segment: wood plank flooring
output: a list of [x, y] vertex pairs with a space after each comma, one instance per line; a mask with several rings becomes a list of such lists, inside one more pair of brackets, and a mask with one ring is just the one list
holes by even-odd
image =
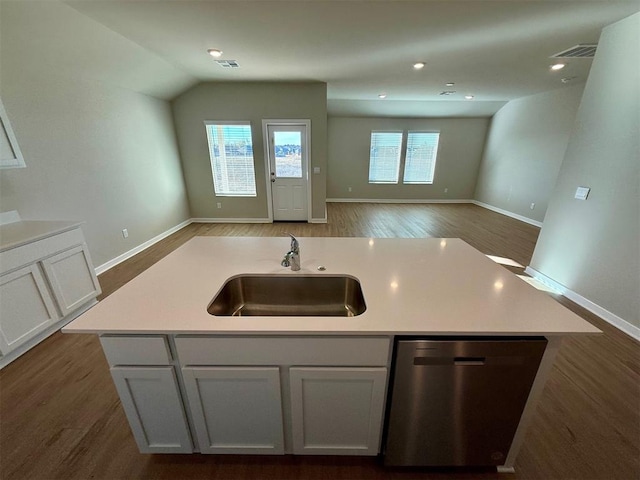
[[[565, 339], [517, 461], [515, 474], [498, 474], [488, 470], [385, 469], [376, 458], [343, 457], [162, 455], [139, 455], [125, 418], [98, 341], [94, 335], [54, 335], [0, 371], [0, 479], [58, 479], [324, 479], [350, 480], [367, 479], [430, 479], [579, 480], [640, 480], [640, 344], [561, 296], [556, 299], [604, 331], [604, 335]], [[192, 224], [98, 277], [105, 297], [195, 235], [246, 236], [284, 236], [288, 231], [299, 236], [415, 237], [460, 237], [484, 253], [511, 258], [524, 265], [529, 264], [539, 229], [473, 205], [410, 205], [328, 204], [328, 224]]]

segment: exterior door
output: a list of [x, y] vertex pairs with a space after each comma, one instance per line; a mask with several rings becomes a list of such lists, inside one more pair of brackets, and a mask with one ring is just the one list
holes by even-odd
[[308, 221], [308, 181], [309, 175], [307, 143], [307, 128], [305, 124], [287, 125], [268, 124], [267, 130], [269, 141], [269, 161], [273, 215], [274, 221]]

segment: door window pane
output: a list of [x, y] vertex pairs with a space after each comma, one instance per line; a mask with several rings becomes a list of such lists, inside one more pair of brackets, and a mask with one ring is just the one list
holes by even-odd
[[297, 131], [274, 131], [274, 138], [275, 170], [277, 178], [302, 178], [302, 159], [301, 132]]

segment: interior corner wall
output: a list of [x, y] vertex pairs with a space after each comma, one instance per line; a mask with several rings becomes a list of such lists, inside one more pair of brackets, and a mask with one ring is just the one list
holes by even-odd
[[[0, 93], [25, 160], [26, 168], [0, 171], [0, 200], [2, 211], [17, 210], [24, 220], [75, 220], [87, 222], [82, 226], [95, 267], [101, 265], [161, 234], [189, 219], [188, 205], [169, 106], [166, 102], [125, 90], [109, 88], [101, 84], [57, 78], [26, 78], [8, 73], [3, 61], [2, 88]], [[128, 228], [129, 237], [124, 239], [121, 231]]]
[[[334, 199], [400, 200], [472, 200], [485, 139], [489, 124], [489, 118], [430, 118], [336, 117], [331, 116], [328, 123], [329, 163], [328, 167], [327, 198]], [[371, 132], [377, 130], [402, 131], [439, 131], [440, 135], [434, 179], [433, 184], [421, 185], [405, 185], [401, 181], [397, 184], [372, 184], [368, 183]]]
[[[577, 115], [576, 122], [531, 262], [532, 268], [636, 327], [640, 327], [640, 64], [640, 12], [605, 28], [602, 33], [596, 54]], [[574, 195], [578, 186], [591, 187], [587, 201], [575, 199]]]
[[[326, 84], [317, 82], [299, 83], [269, 82], [208, 82], [199, 84], [173, 100], [172, 107], [192, 216], [196, 218], [239, 219], [263, 221], [268, 218], [267, 194], [262, 119], [311, 119], [310, 171], [312, 192], [312, 219], [325, 219], [327, 156], [327, 113]], [[231, 197], [215, 195], [205, 127], [204, 122], [213, 120], [226, 121], [251, 121], [255, 173], [256, 177], [256, 197]], [[319, 173], [314, 173], [314, 168], [319, 168]], [[217, 208], [217, 203], [221, 203], [221, 208]]]
[[[0, 210], [5, 211], [17, 210], [24, 220], [64, 220], [85, 221], [82, 227], [95, 267], [106, 263], [189, 219], [188, 205], [169, 103], [92, 79], [67, 76], [63, 65], [53, 67], [37, 60], [38, 55], [44, 60], [48, 54], [48, 33], [36, 30], [27, 14], [36, 12], [39, 17], [50, 12], [59, 13], [59, 4], [38, 3], [21, 8], [24, 4], [3, 5], [1, 21], [0, 94], [26, 164], [26, 168], [0, 170]], [[95, 28], [90, 20], [74, 14], [68, 18], [64, 28]], [[28, 50], [30, 35], [38, 35], [43, 48], [39, 51]], [[102, 29], [106, 41], [118, 34]], [[128, 228], [129, 238], [123, 238], [122, 231]], [[27, 54], [32, 56], [29, 62], [24, 61]], [[26, 68], [26, 63], [39, 69]]]
[[580, 84], [534, 95], [511, 101], [499, 110], [492, 119], [479, 172], [474, 198], [478, 201], [523, 217], [542, 222], [562, 163], [585, 84]]

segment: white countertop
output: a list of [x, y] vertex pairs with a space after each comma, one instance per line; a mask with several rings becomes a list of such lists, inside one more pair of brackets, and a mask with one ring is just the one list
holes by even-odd
[[[295, 273], [279, 264], [288, 250], [289, 238], [195, 237], [63, 328], [64, 333], [271, 334], [372, 335], [380, 334], [451, 335], [558, 335], [599, 333], [598, 329], [459, 239], [299, 238], [301, 251], [301, 270]], [[207, 306], [228, 278], [242, 273], [302, 275], [347, 274], [359, 278], [368, 309], [357, 317], [232, 317], [212, 316], [207, 311]], [[323, 273], [316, 270], [319, 265], [327, 267]]]
[[24, 244], [70, 230], [82, 224], [84, 222], [62, 221], [19, 221], [16, 222], [0, 225], [0, 252], [23, 245]]

